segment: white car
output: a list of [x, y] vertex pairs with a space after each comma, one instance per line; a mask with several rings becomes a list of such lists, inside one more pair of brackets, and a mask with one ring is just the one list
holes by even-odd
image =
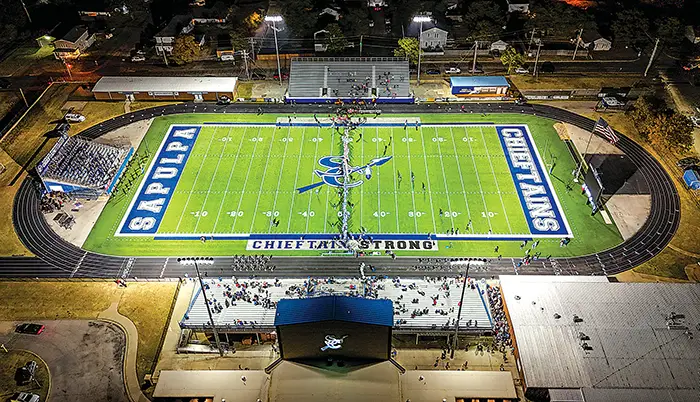
[[220, 56], [220, 60], [223, 61], [233, 61], [234, 59], [234, 55], [230, 54], [223, 54]]
[[461, 73], [461, 69], [457, 67], [451, 67], [445, 70], [445, 74], [457, 74]]
[[515, 73], [520, 74], [528, 74], [529, 72], [529, 68], [519, 67], [515, 69]]
[[36, 394], [23, 392], [20, 392], [18, 396], [14, 399], [11, 400], [14, 402], [39, 402], [40, 400], [40, 396]]
[[695, 127], [700, 127], [700, 117], [696, 116], [691, 116], [689, 117], [691, 121]]
[[86, 117], [78, 113], [67, 113], [64, 118], [67, 122], [74, 123], [79, 123], [85, 121]]
[[146, 58], [144, 56], [140, 55], [136, 55], [132, 57], [131, 58], [131, 62], [141, 62], [146, 60]]

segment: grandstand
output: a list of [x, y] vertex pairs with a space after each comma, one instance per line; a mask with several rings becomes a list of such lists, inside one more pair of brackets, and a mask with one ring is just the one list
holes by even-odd
[[413, 103], [413, 98], [410, 92], [409, 83], [409, 65], [407, 60], [399, 58], [293, 58], [291, 64], [289, 87], [286, 98], [287, 102], [304, 103], [328, 103], [340, 100], [344, 102], [360, 101], [380, 103]]
[[121, 148], [89, 141], [78, 137], [70, 137], [63, 135], [36, 168], [47, 192], [55, 191], [67, 193], [79, 197], [96, 197], [103, 194], [110, 194], [135, 149], [131, 148]]
[[[454, 331], [454, 325], [458, 312], [462, 280], [454, 278], [438, 280], [434, 278], [418, 279], [390, 279], [380, 278], [365, 282], [357, 278], [279, 279], [238, 280], [220, 279], [205, 279], [205, 287], [212, 309], [215, 324], [219, 330], [231, 332], [273, 331], [277, 302], [284, 298], [298, 298], [335, 295], [359, 296], [364, 293], [368, 298], [391, 299], [394, 307], [394, 332], [418, 333]], [[482, 293], [485, 289], [485, 283], [472, 282], [465, 293], [460, 325], [461, 330], [491, 331], [492, 320]], [[189, 308], [180, 323], [180, 327], [195, 330], [207, 330], [210, 325], [200, 286], [196, 286], [192, 296]], [[421, 313], [415, 314], [418, 309]]]

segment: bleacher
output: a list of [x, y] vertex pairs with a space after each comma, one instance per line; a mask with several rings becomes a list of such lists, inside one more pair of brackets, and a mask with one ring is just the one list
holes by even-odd
[[413, 102], [409, 84], [409, 64], [405, 59], [397, 58], [293, 58], [291, 64], [287, 101], [302, 103], [332, 102], [340, 99], [345, 102], [361, 100], [382, 103], [390, 102], [399, 103]]
[[[274, 323], [276, 302], [283, 298], [313, 297], [327, 295], [340, 295], [359, 296], [365, 293], [362, 281], [358, 278], [338, 278], [329, 282], [327, 279], [318, 279], [319, 283], [311, 288], [304, 285], [304, 279], [278, 279], [275, 286], [275, 280], [239, 280], [237, 287], [232, 279], [205, 279], [207, 296], [211, 305], [215, 323], [221, 330], [254, 331], [258, 329], [271, 329]], [[377, 280], [368, 293], [367, 297], [393, 300], [394, 306], [394, 329], [421, 331], [453, 329], [458, 312], [462, 284], [453, 278], [438, 281], [421, 279], [402, 279], [398, 282], [383, 278]], [[488, 330], [492, 328], [491, 317], [481, 293], [485, 288], [481, 283], [473, 288], [469, 286], [465, 293], [460, 326], [464, 329]], [[190, 302], [190, 307], [180, 323], [181, 328], [201, 329], [209, 325], [209, 318], [200, 288], [196, 286]], [[247, 288], [244, 294], [253, 298], [246, 300], [227, 296], [225, 292], [229, 291], [233, 294], [240, 292], [244, 283]], [[428, 312], [420, 315], [414, 314], [416, 310], [426, 311]], [[444, 289], [446, 283], [450, 290]]]
[[85, 140], [78, 137], [63, 137], [39, 164], [37, 170], [45, 185], [47, 191], [59, 191], [76, 194], [82, 192], [98, 195], [105, 192], [109, 192], [115, 181], [118, 174], [134, 150], [121, 148]]

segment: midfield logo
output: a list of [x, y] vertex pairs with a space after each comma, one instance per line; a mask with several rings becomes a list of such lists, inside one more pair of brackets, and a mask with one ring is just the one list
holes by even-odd
[[[314, 170], [314, 172], [322, 181], [296, 189], [300, 194], [325, 184], [334, 187], [346, 187], [350, 188], [359, 186], [363, 184], [364, 180], [360, 179], [349, 183], [345, 183], [345, 176], [342, 169], [343, 163], [343, 156], [327, 156], [320, 159], [318, 163], [327, 169], [325, 171], [319, 170]], [[348, 166], [350, 176], [361, 171], [367, 180], [372, 179], [372, 167], [380, 166], [388, 162], [393, 157], [389, 156], [375, 158], [365, 165], [361, 166]]]

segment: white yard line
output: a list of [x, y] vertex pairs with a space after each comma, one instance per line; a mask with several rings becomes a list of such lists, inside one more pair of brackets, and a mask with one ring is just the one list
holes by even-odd
[[[408, 135], [408, 131], [404, 129], [404, 137], [403, 137], [406, 141], [408, 161], [409, 172], [407, 172], [407, 177], [410, 182], [410, 174], [412, 171], [411, 159], [410, 154], [410, 139], [411, 139]], [[418, 231], [417, 220], [416, 211], [417, 213], [415, 198], [415, 193], [413, 189], [413, 185], [410, 183], [407, 185], [411, 186], [411, 191], [410, 191], [412, 199], [413, 208], [412, 210], [414, 219], [416, 234]], [[402, 178], [403, 181], [403, 175]]]
[[[394, 155], [393, 129], [393, 127], [390, 127], [390, 139], [392, 150], [392, 164], [392, 168], [393, 172], [392, 173], [394, 185], [395, 211], [396, 220], [397, 228], [396, 232], [401, 233], [400, 229], [399, 220], [398, 196], [397, 178], [396, 169]], [[417, 223], [416, 225], [416, 233], [417, 231]]]
[[[230, 141], [227, 140], [225, 143], [220, 155], [213, 175], [203, 203], [201, 208], [205, 208], [208, 199], [215, 181], [218, 170], [227, 146]], [[198, 226], [202, 217], [201, 212], [198, 217], [194, 228], [193, 233], [197, 233]], [[228, 132], [224, 138], [228, 138], [231, 132], [232, 126]]]
[[[377, 199], [378, 205], [377, 216], [378, 228], [377, 233], [381, 233], [381, 212], [382, 214], [381, 205], [381, 195], [380, 184], [378, 174], [378, 170], [376, 179], [377, 183], [377, 195], [378, 201]], [[378, 127], [375, 128], [376, 147], [377, 157], [379, 154], [379, 142]]]
[[425, 145], [423, 133], [422, 126], [420, 130], [420, 134], [423, 150], [423, 156], [425, 168], [426, 176], [426, 180], [427, 184], [431, 210], [430, 216], [432, 217], [434, 231], [433, 233], [437, 234], [437, 228], [435, 218], [435, 214], [432, 196], [430, 184], [429, 172], [428, 170], [426, 150]]
[[302, 133], [301, 143], [299, 151], [298, 159], [295, 177], [294, 184], [294, 190], [292, 194], [292, 199], [290, 203], [290, 210], [289, 214], [288, 223], [287, 233], [290, 233], [291, 227], [291, 222], [292, 220], [294, 203], [296, 198], [297, 192], [296, 190], [300, 167], [300, 163], [303, 152], [305, 133], [306, 127], [304, 126]]
[[[228, 180], [227, 185], [224, 191], [224, 197], [221, 202], [220, 206], [218, 210], [217, 217], [214, 228], [211, 232], [216, 233], [216, 228], [219, 222], [222, 218], [220, 215], [226, 200], [228, 190], [230, 187], [231, 179], [236, 167], [238, 160], [238, 156], [240, 155], [240, 151], [245, 138], [248, 127], [245, 127], [243, 135], [241, 137], [241, 141], [239, 144], [233, 166], [231, 168]], [[239, 212], [235, 211], [237, 213]]]
[[[276, 133], [279, 130], [273, 130], [273, 134], [271, 139], [267, 157], [264, 159], [265, 165], [261, 179], [257, 197], [250, 229], [248, 233], [253, 233], [253, 229], [255, 222], [255, 217], [257, 213], [260, 198], [262, 194], [262, 190], [264, 185], [267, 168], [269, 166], [269, 162], [272, 148], [273, 147]], [[274, 210], [270, 212], [273, 214], [270, 218], [274, 218], [274, 214]], [[291, 129], [291, 126], [288, 127], [288, 134]], [[268, 222], [269, 225], [269, 219]]]
[[[291, 126], [288, 130], [287, 139], [285, 142], [285, 145], [283, 153], [282, 162], [280, 168], [277, 186], [276, 188], [274, 200], [272, 210], [274, 212], [276, 207], [276, 203], [279, 195], [281, 179], [284, 167], [286, 156], [288, 145], [290, 141], [291, 135]], [[272, 232], [271, 231], [272, 225], [269, 225], [268, 229], [268, 233]], [[287, 220], [291, 221], [291, 217]]]
[[443, 181], [445, 186], [445, 190], [447, 202], [447, 208], [450, 213], [450, 217], [451, 227], [455, 228], [453, 213], [454, 212], [451, 206], [449, 190], [446, 179], [446, 173], [444, 168], [444, 164], [441, 151], [439, 138], [439, 134], [435, 126], [434, 131], [435, 135], [438, 140], [436, 141], [438, 148], [438, 153], [440, 161], [443, 177]]
[[[329, 197], [330, 193], [332, 190], [330, 187], [327, 191], [326, 202], [325, 201], [324, 223], [324, 228], [323, 233], [327, 233], [328, 217], [328, 213]], [[331, 129], [332, 133], [331, 136], [329, 156], [331, 156], [334, 154], [333, 149], [334, 137], [335, 133], [335, 129]], [[308, 217], [307, 219], [307, 233], [308, 231]], [[334, 214], [334, 218], [338, 217]]]
[[196, 176], [188, 195], [185, 206], [181, 214], [175, 231], [178, 232], [183, 218], [187, 210], [191, 196], [196, 185], [198, 179], [208, 155], [208, 152], [210, 148], [217, 131], [218, 127], [215, 127], [214, 132], [208, 145], [207, 151], [206, 151], [198, 170]]
[[[232, 224], [230, 232], [233, 234], [235, 234], [234, 230], [241, 210], [240, 210], [243, 198], [244, 198], [245, 192], [246, 186], [247, 188], [249, 174], [253, 165], [252, 160], [255, 156], [255, 152], [257, 148], [259, 141], [256, 140], [254, 146], [249, 163], [249, 164], [241, 193], [238, 204], [236, 208], [237, 213]], [[257, 137], [258, 135], [259, 137], [262, 127], [258, 129]]]
[[[456, 145], [454, 138], [453, 128], [450, 126], [451, 137], [456, 160], [457, 163], [458, 173], [460, 180], [464, 197], [466, 207], [469, 221], [471, 221], [472, 217], [470, 212], [466, 189], [464, 183], [459, 158], [459, 154], [457, 150]], [[473, 225], [469, 225], [469, 229], [473, 234]], [[469, 138], [467, 134], [467, 141], [469, 141]]]
[[[363, 203], [364, 186], [360, 186], [359, 188], [360, 194], [360, 228], [363, 228], [363, 207], [364, 201]], [[364, 128], [360, 128], [362, 129], [361, 144], [362, 154], [360, 158], [360, 159], [361, 164], [365, 159], [364, 146], [365, 139], [364, 141]]]
[[501, 193], [500, 187], [494, 170], [492, 161], [490, 157], [490, 154], [488, 150], [483, 131], [483, 128], [480, 127], [480, 131], [487, 155], [491, 168], [492, 173], [501, 202], [503, 210], [504, 215], [508, 226], [509, 233], [513, 233], [508, 217], [508, 215]]
[[[481, 196], [485, 211], [484, 210], [489, 226], [489, 228], [492, 232], [492, 227], [490, 219], [488, 212], [488, 208], [485, 199], [483, 189], [481, 184], [477, 167], [470, 141], [466, 141], [469, 145], [471, 157], [473, 162], [476, 176], [480, 191]], [[464, 128], [465, 134], [469, 139], [469, 133], [466, 126]]]

